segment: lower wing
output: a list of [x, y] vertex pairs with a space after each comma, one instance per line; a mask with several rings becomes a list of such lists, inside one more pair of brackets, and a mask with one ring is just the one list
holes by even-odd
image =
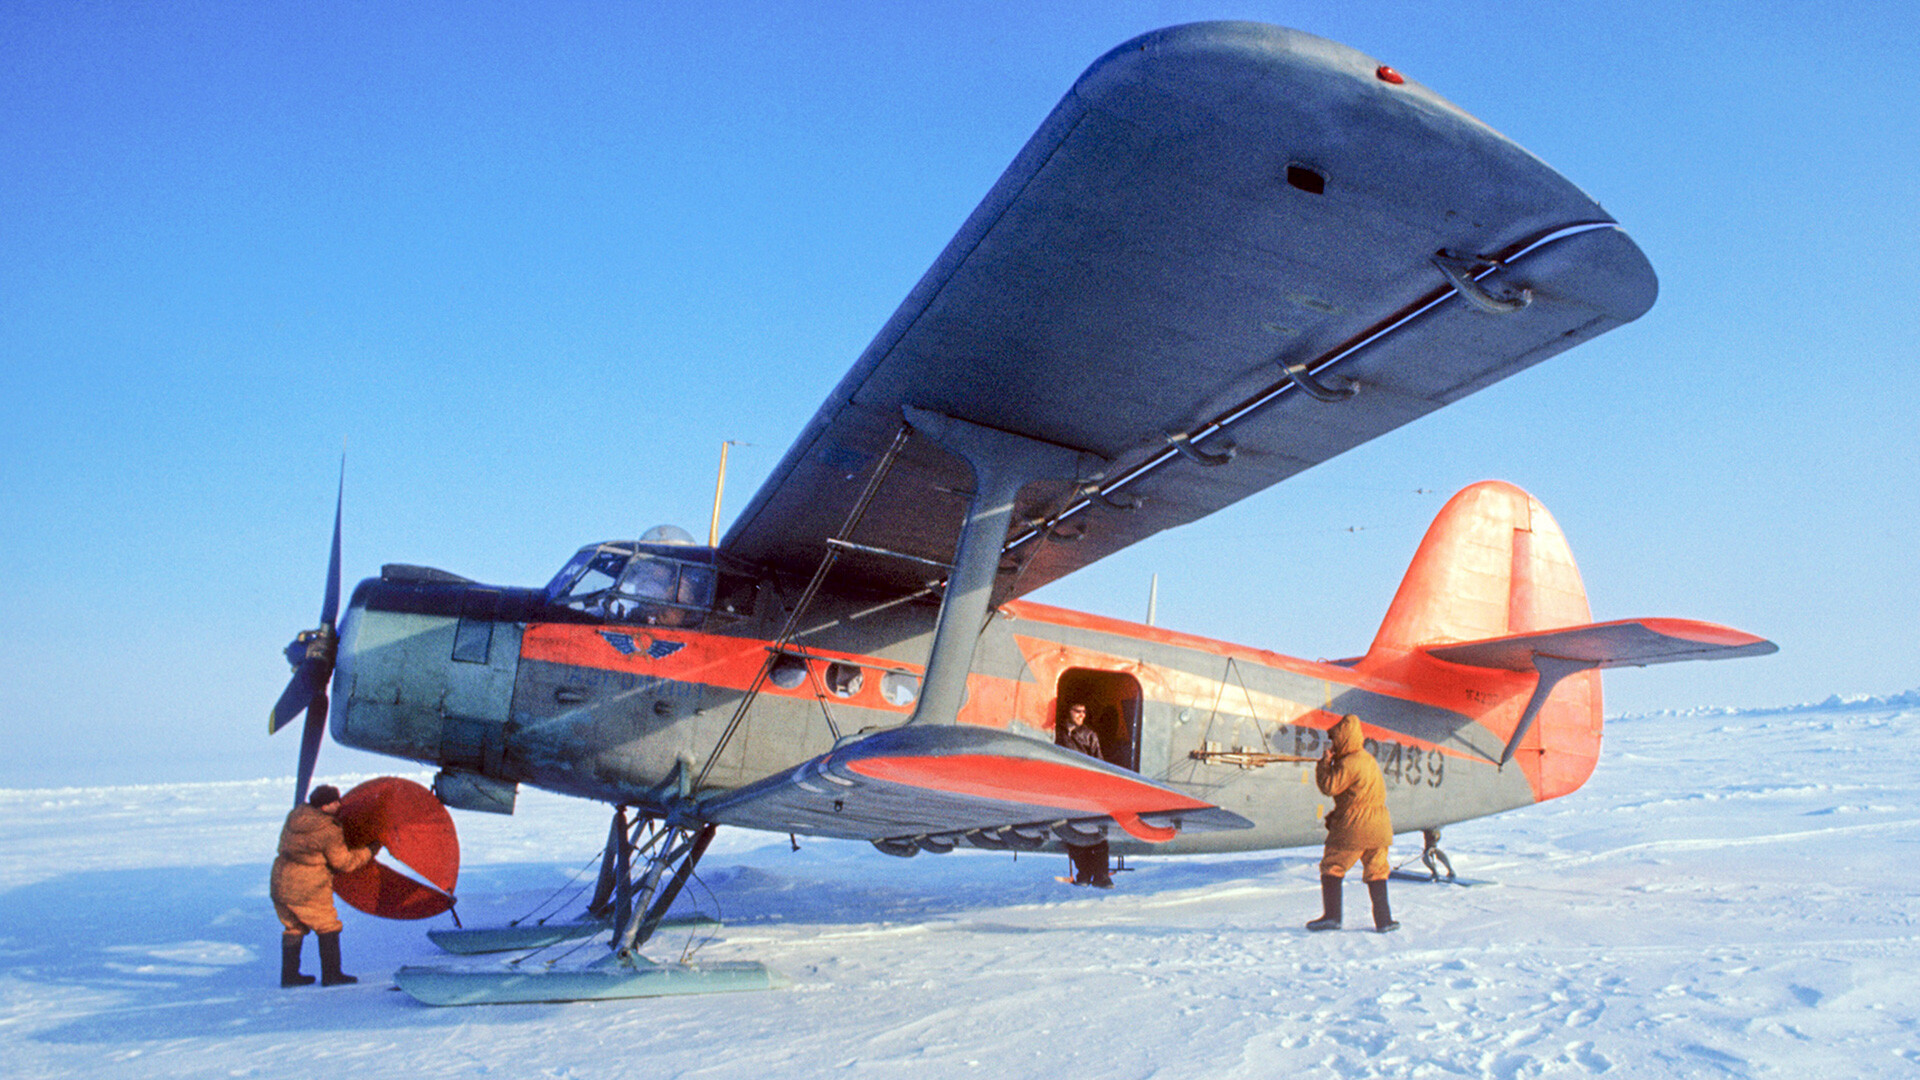
[[1144, 842], [1165, 842], [1181, 832], [1251, 828], [1246, 818], [1096, 759], [1051, 744], [1001, 731], [960, 725], [898, 727], [849, 742], [792, 769], [702, 803], [699, 816], [718, 823], [765, 830], [871, 841], [889, 853], [910, 854], [920, 849], [945, 850], [962, 842], [989, 849], [1038, 847], [1051, 838], [1084, 843], [1097, 841], [1111, 825]]

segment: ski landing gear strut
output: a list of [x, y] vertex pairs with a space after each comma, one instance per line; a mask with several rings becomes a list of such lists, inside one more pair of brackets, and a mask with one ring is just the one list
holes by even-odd
[[[612, 945], [615, 957], [625, 964], [638, 957], [638, 949], [658, 931], [664, 916], [712, 840], [718, 826], [708, 823], [687, 826], [669, 825], [656, 818], [642, 815], [627, 832], [624, 806], [616, 811], [607, 854], [603, 856], [600, 883], [588, 911], [610, 913], [616, 932]], [[646, 858], [636, 882], [633, 872], [633, 856]], [[662, 887], [662, 879], [671, 870], [671, 878]]]
[[1439, 846], [1440, 830], [1436, 828], [1422, 830], [1423, 849], [1419, 857], [1427, 872], [1425, 876], [1396, 867], [1390, 876], [1396, 879], [1441, 884], [1469, 884], [1462, 879], [1457, 878], [1449, 858]]
[[[582, 968], [560, 968], [552, 964], [528, 970], [520, 967], [471, 969], [409, 965], [395, 973], [399, 988], [428, 1005], [448, 1005], [589, 1000], [769, 989], [784, 985], [786, 981], [758, 962], [658, 962], [643, 957], [638, 950], [663, 926], [664, 917], [712, 840], [717, 826], [707, 822], [680, 822], [642, 814], [629, 826], [626, 807], [616, 809], [601, 867], [598, 886], [585, 920], [560, 926], [525, 928], [544, 937], [539, 946], [576, 937], [586, 937], [612, 927], [611, 953]], [[474, 952], [500, 931], [474, 930], [437, 933], [434, 940], [453, 951]], [[464, 948], [452, 943], [456, 934], [464, 936]], [[522, 936], [520, 948], [532, 943]]]

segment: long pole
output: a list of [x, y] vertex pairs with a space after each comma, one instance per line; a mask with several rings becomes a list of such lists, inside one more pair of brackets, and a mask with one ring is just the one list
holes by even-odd
[[725, 440], [722, 445], [719, 468], [710, 523], [708, 547], [717, 547], [718, 539], [718, 526], [721, 508], [722, 495], [724, 488], [729, 448], [736, 443], [732, 440]]

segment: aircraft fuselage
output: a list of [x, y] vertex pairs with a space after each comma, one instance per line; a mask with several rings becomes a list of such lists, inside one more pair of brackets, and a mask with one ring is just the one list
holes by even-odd
[[[837, 596], [817, 600], [731, 736], [722, 738], [766, 661], [789, 602], [777, 581], [762, 581], [750, 601], [734, 586], [735, 611], [660, 606], [651, 611], [565, 602], [553, 590], [497, 588], [413, 568], [391, 568], [384, 577], [360, 583], [343, 624], [331, 733], [343, 744], [439, 766], [442, 799], [465, 808], [509, 810], [517, 783], [664, 814], [676, 800], [720, 794], [795, 766], [854, 736], [901, 725], [912, 716], [937, 611], [930, 600], [889, 604]], [[1398, 831], [1426, 830], [1543, 798], [1521, 764], [1495, 765], [1503, 739], [1484, 723], [1489, 715], [1516, 716], [1533, 680], [1507, 672], [1473, 671], [1471, 680], [1421, 678], [1417, 689], [1347, 663], [1318, 662], [1027, 602], [1010, 602], [994, 613], [978, 643], [958, 720], [1054, 742], [1069, 703], [1087, 704], [1107, 761], [1241, 815], [1255, 828], [1193, 834], [1155, 845], [1114, 834], [1116, 851], [1178, 852], [1298, 846], [1320, 842], [1325, 799], [1313, 785], [1311, 761], [1324, 749], [1324, 731], [1343, 714], [1361, 714], [1387, 781], [1390, 809]]]

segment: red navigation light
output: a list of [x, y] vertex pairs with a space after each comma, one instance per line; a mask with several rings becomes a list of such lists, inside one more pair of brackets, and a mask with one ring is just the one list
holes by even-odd
[[1395, 85], [1402, 85], [1405, 81], [1403, 76], [1390, 66], [1382, 64], [1376, 68], [1376, 77], [1382, 81]]

